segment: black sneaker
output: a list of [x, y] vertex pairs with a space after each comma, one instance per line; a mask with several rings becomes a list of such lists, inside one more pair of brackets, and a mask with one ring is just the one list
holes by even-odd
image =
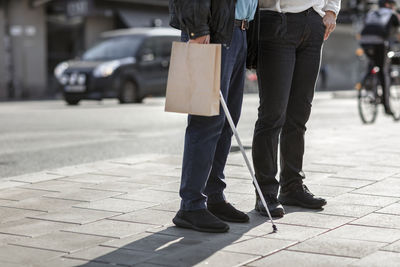
[[228, 203], [224, 201], [224, 202], [215, 203], [206, 205], [208, 206], [208, 210], [214, 215], [220, 219], [224, 221], [241, 223], [245, 223], [249, 221], [249, 219], [248, 215], [238, 210], [229, 203]]
[[295, 182], [291, 184], [285, 188], [281, 189], [279, 197], [279, 201], [284, 205], [295, 206], [299, 206], [304, 208], [315, 209], [320, 209], [327, 204], [326, 200], [322, 198], [318, 198], [313, 195], [309, 190], [306, 185], [303, 184], [301, 180], [300, 182]]
[[199, 209], [201, 210], [187, 211], [180, 210], [173, 219], [173, 223], [178, 227], [187, 228], [202, 232], [221, 233], [229, 231], [229, 225], [228, 225], [216, 217], [212, 214], [206, 209]]
[[[274, 194], [268, 194], [264, 196], [268, 208], [272, 217], [275, 217], [279, 218], [284, 216], [285, 212], [283, 207], [279, 202], [277, 198]], [[268, 216], [268, 214], [258, 194], [256, 194], [256, 199], [255, 210], [264, 216]]]

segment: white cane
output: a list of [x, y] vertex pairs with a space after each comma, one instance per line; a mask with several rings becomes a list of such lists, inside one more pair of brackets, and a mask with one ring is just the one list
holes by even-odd
[[273, 232], [277, 232], [277, 228], [273, 220], [271, 215], [264, 197], [257, 181], [252, 167], [247, 156], [243, 146], [238, 132], [232, 118], [223, 96], [222, 92], [220, 91], [221, 104], [223, 108], [225, 114], [232, 130], [235, 136], [236, 140], [238, 144], [247, 166], [254, 183], [254, 184], [262, 202], [266, 210], [273, 227]]

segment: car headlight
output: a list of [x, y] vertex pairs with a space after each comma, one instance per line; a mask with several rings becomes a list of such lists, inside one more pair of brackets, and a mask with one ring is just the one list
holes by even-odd
[[104, 63], [103, 63], [96, 67], [93, 72], [93, 75], [98, 78], [103, 78], [111, 76], [118, 67], [120, 67], [120, 61], [116, 60], [108, 62]]
[[68, 69], [69, 65], [67, 62], [63, 62], [59, 64], [58, 64], [54, 70], [54, 74], [56, 78], [60, 81], [61, 78], [66, 70]]

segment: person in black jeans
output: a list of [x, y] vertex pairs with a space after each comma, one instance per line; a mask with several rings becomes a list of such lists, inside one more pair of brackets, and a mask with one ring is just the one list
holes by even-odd
[[[180, 193], [182, 199], [180, 208], [172, 222], [177, 226], [207, 232], [227, 232], [230, 226], [223, 221], [245, 223], [249, 221], [248, 215], [236, 209], [226, 200], [223, 192], [226, 186], [224, 179], [224, 169], [230, 149], [233, 134], [225, 115], [221, 108], [220, 115], [210, 117], [189, 115], [186, 129]], [[194, 43], [206, 44], [211, 42], [222, 44], [221, 85], [221, 90], [235, 123], [238, 123], [241, 111], [242, 104], [247, 52], [246, 30], [248, 26], [247, 22], [253, 18], [257, 5], [257, 0], [170, 0], [171, 20], [171, 26], [182, 30], [182, 41], [188, 41]]]
[[[281, 218], [284, 214], [284, 207], [280, 204], [319, 209], [327, 203], [325, 199], [315, 197], [302, 182], [305, 177], [303, 172], [304, 136], [306, 129], [306, 124], [310, 115], [315, 86], [320, 66], [322, 44], [335, 28], [337, 11], [323, 11], [311, 5], [317, 1], [310, 1], [309, 7], [302, 11], [292, 7], [296, 12], [285, 12], [274, 10], [275, 4], [269, 8], [264, 8], [263, 3], [272, 3], [260, 0], [260, 25], [257, 72], [259, 80], [259, 87], [260, 105], [253, 140], [253, 161], [257, 180], [260, 186], [272, 216]], [[280, 164], [281, 168], [280, 181], [276, 180], [278, 145], [280, 141]], [[257, 195], [255, 210], [265, 215], [266, 211]], [[291, 3], [297, 2], [286, 1], [286, 5], [280, 4], [291, 9]], [[306, 1], [297, 1], [298, 4], [306, 5]], [[280, 186], [279, 200], [277, 197]]]
[[383, 94], [382, 102], [384, 106], [386, 115], [393, 115], [390, 105], [389, 97], [390, 95], [389, 91], [390, 85], [390, 61], [387, 55], [393, 42], [397, 41], [398, 29], [400, 25], [399, 17], [396, 11], [396, 2], [393, 0], [380, 0], [379, 3], [380, 8], [377, 10], [372, 10], [367, 14], [364, 27], [361, 33], [360, 43], [365, 53], [371, 61], [371, 67], [378, 66], [380, 70], [378, 74], [382, 88]]

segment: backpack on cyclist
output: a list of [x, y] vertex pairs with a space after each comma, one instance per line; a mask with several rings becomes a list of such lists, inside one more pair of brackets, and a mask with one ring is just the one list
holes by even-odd
[[375, 36], [380, 38], [383, 40], [387, 40], [389, 37], [390, 39], [392, 22], [393, 17], [396, 17], [394, 11], [388, 8], [379, 8], [381, 9], [371, 11], [367, 14], [364, 27], [361, 33], [361, 36]]

